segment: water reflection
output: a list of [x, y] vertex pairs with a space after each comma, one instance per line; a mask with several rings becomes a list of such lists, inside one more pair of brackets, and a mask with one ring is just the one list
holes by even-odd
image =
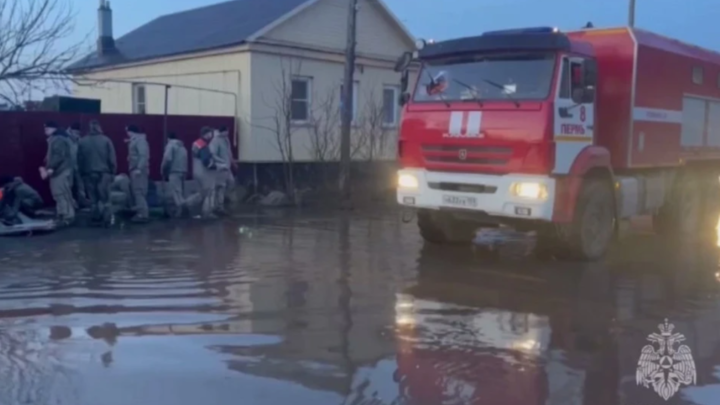
[[12, 404], [36, 398], [39, 403], [146, 404], [215, 404], [301, 402], [321, 404], [568, 404], [591, 405], [660, 403], [659, 395], [635, 384], [635, 366], [646, 337], [667, 316], [688, 339], [698, 368], [698, 386], [685, 388], [671, 400], [675, 403], [715, 404], [708, 395], [719, 393], [713, 371], [720, 363], [717, 303], [717, 251], [698, 244], [681, 246], [652, 237], [638, 237], [624, 242], [605, 263], [588, 264], [541, 262], [527, 259], [488, 261], [469, 249], [423, 247], [414, 224], [403, 224], [395, 215], [375, 214], [288, 213], [281, 217], [249, 217], [215, 223], [160, 224], [103, 235], [81, 230], [69, 236], [38, 239], [32, 247], [13, 242], [0, 246], [4, 274], [0, 282], [0, 370], [2, 381], [14, 382], [0, 387], [0, 404]]
[[[636, 385], [634, 380], [635, 366], [647, 334], [655, 331], [657, 322], [668, 316], [686, 336], [696, 355], [697, 364], [717, 364], [718, 359], [704, 347], [718, 347], [720, 333], [710, 330], [716, 322], [717, 285], [711, 282], [717, 269], [717, 250], [693, 246], [657, 246], [658, 240], [640, 241], [628, 245], [606, 264], [556, 264], [550, 267], [531, 262], [499, 265], [494, 267], [480, 266], [470, 252], [462, 250], [450, 253], [445, 249], [423, 248], [418, 265], [418, 283], [397, 296], [396, 307], [399, 389], [404, 400], [412, 404], [462, 403], [467, 404], [572, 404], [651, 403], [662, 399], [653, 392]], [[697, 388], [692, 387], [682, 390], [683, 403], [704, 403], [688, 402]], [[712, 384], [712, 370], [705, 368], [706, 374], [699, 384]], [[704, 345], [699, 328], [708, 334]]]

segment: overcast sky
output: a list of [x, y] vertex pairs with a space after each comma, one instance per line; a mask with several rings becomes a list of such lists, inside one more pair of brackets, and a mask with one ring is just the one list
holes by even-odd
[[[591, 20], [596, 27], [624, 25], [627, 21], [628, 0], [397, 0], [384, 0], [416, 37], [439, 39], [475, 35], [487, 30], [532, 26], [556, 26], [562, 29], [576, 29]], [[720, 0], [637, 0], [636, 26], [720, 51]], [[161, 15], [220, 2], [216, 0], [110, 0], [114, 13], [114, 28], [116, 38]], [[89, 33], [95, 36], [97, 0], [72, 0], [78, 16], [76, 37], [80, 38]]]

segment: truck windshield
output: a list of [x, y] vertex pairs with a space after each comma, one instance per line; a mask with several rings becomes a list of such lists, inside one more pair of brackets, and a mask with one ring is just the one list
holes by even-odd
[[555, 62], [555, 54], [526, 54], [476, 55], [469, 57], [425, 61], [413, 99], [416, 102], [435, 102], [485, 100], [542, 100], [549, 96]]

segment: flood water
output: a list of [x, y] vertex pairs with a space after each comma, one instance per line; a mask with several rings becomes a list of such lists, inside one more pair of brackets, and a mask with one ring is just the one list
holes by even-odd
[[[396, 212], [321, 213], [266, 213], [209, 223], [199, 221], [158, 223], [118, 230], [73, 229], [41, 237], [0, 240], [0, 404], [144, 405], [331, 404], [647, 405], [658, 404], [715, 405], [720, 397], [720, 296], [718, 292], [718, 248], [707, 243], [678, 244], [641, 234], [620, 243], [605, 262], [592, 264], [545, 262], [514, 257], [491, 260], [469, 248], [425, 248], [413, 223], [405, 224]], [[686, 339], [673, 346], [686, 345], [691, 351], [697, 378], [666, 400], [652, 388], [636, 384], [636, 370], [643, 348], [665, 319]], [[666, 390], [678, 378], [665, 373]]]

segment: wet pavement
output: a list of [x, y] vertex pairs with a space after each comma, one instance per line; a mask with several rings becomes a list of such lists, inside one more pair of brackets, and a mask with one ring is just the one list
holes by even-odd
[[[404, 224], [396, 212], [364, 211], [351, 214], [320, 212], [250, 214], [219, 222], [167, 222], [118, 230], [74, 229], [41, 237], [0, 240], [0, 404], [151, 405], [308, 403], [313, 404], [399, 404], [588, 405], [717, 404], [720, 397], [720, 297], [718, 293], [718, 249], [705, 243], [674, 243], [642, 234], [623, 241], [604, 263], [587, 264], [546, 262], [512, 256], [491, 260], [470, 248], [424, 248], [414, 223]], [[697, 378], [667, 399], [636, 382], [637, 364], [648, 338], [666, 318], [686, 340], [673, 344], [690, 348]], [[665, 391], [673, 391], [678, 373], [655, 376]]]

